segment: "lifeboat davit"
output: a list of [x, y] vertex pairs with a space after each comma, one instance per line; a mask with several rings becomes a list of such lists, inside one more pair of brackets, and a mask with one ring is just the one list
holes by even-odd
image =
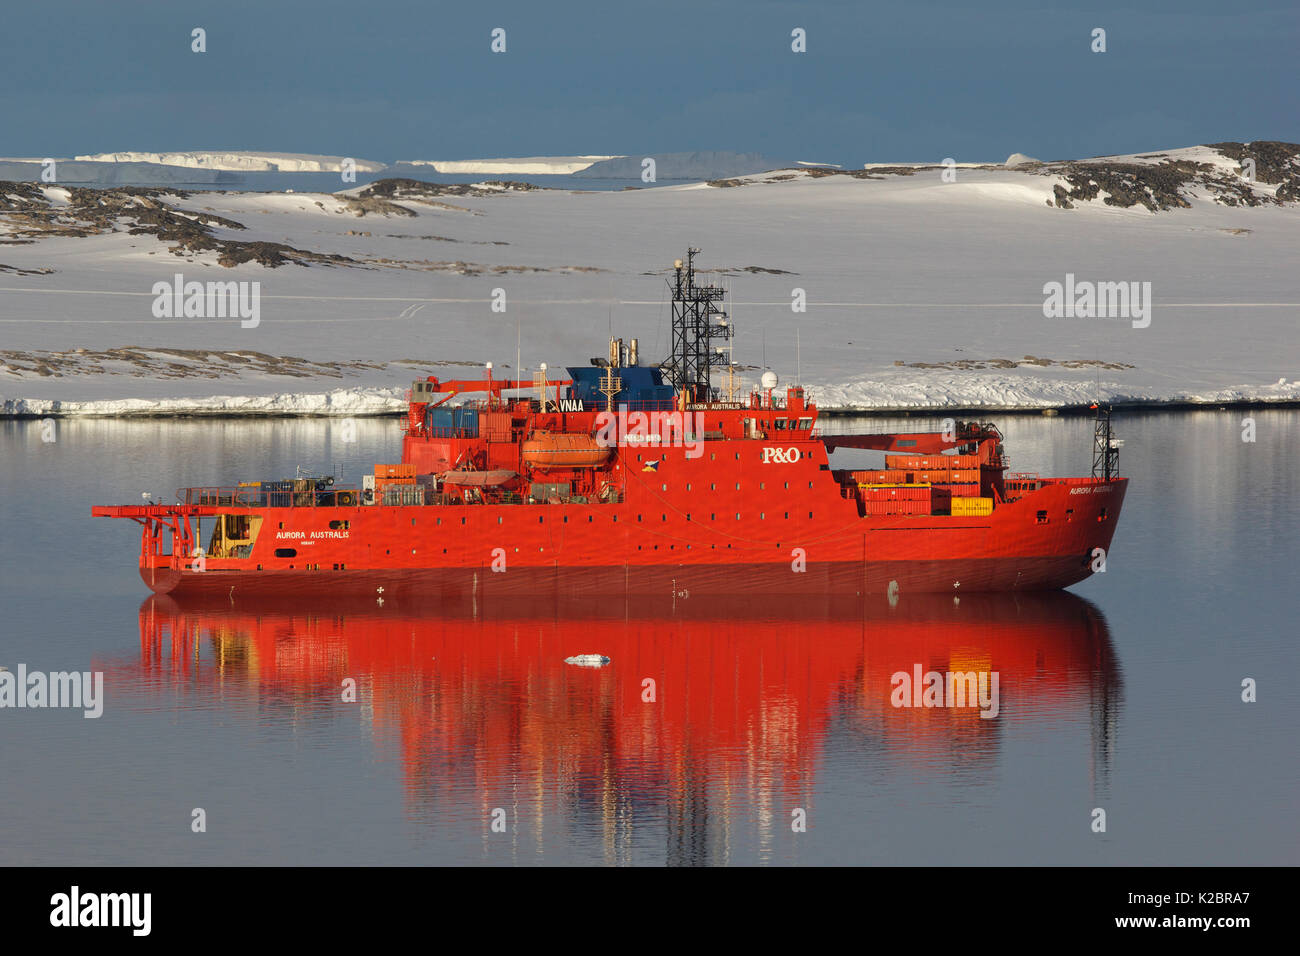
[[521, 450], [523, 461], [535, 468], [583, 468], [601, 466], [610, 459], [614, 449], [600, 444], [593, 436], [580, 434], [558, 433], [538, 430], [522, 443]]

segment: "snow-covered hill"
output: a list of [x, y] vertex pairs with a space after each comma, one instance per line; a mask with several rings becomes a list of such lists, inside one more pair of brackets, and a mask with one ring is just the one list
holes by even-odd
[[[494, 182], [470, 186], [386, 180], [334, 194], [273, 194], [0, 185], [0, 412], [34, 414], [186, 409], [357, 414], [397, 402], [410, 379], [452, 362], [459, 378], [490, 359], [502, 373], [516, 366], [516, 336], [525, 367], [572, 365], [604, 353], [607, 334], [639, 337], [643, 356], [662, 359], [668, 348], [668, 266], [690, 244], [704, 249], [697, 262], [731, 290], [736, 359], [751, 382], [764, 365], [809, 384], [824, 405], [906, 408], [1064, 406], [1101, 398], [1156, 402], [1299, 401], [1300, 397], [1300, 293], [1295, 266], [1300, 230], [1300, 146], [1256, 142], [1020, 167], [873, 166], [867, 169], [794, 168], [708, 183], [617, 192], [573, 192]], [[170, 285], [179, 273], [185, 282], [257, 282], [261, 314], [254, 328], [234, 318], [174, 318], [158, 315], [156, 284]], [[1047, 318], [1046, 287], [1066, 283], [1150, 283], [1149, 324], [1122, 318]], [[1240, 176], [1245, 158], [1255, 160], [1255, 180]]]

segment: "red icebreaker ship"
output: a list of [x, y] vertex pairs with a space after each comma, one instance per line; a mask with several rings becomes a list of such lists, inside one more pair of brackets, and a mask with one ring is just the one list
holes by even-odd
[[[609, 354], [549, 380], [545, 365], [530, 381], [487, 378], [476, 381], [419, 380], [411, 389], [400, 463], [376, 465], [359, 487], [343, 488], [329, 478], [246, 481], [236, 486], [181, 489], [175, 503], [94, 507], [93, 515], [132, 519], [143, 525], [139, 570], [157, 593], [272, 594], [357, 592], [399, 597], [546, 593], [563, 577], [565, 589], [594, 595], [747, 592], [877, 594], [1058, 589], [1103, 569], [1128, 482], [1115, 476], [1117, 451], [1106, 410], [1099, 408], [1092, 477], [1054, 478], [1008, 472], [1001, 435], [991, 423], [961, 422], [940, 433], [822, 434], [817, 409], [798, 385], [777, 396], [775, 376], [765, 372], [759, 389], [740, 395], [729, 359], [732, 330], [717, 286], [696, 284], [692, 249], [673, 269], [673, 354], [660, 366], [641, 366], [636, 341], [611, 340]], [[834, 469], [831, 455], [841, 447], [885, 452], [884, 469]], [[714, 387], [711, 372], [721, 365], [726, 384]], [[482, 397], [453, 406], [450, 400], [466, 394]]]

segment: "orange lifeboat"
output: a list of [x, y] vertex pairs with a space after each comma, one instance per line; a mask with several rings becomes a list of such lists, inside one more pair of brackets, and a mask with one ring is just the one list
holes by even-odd
[[601, 445], [593, 436], [581, 434], [557, 433], [541, 430], [535, 432], [521, 444], [521, 452], [523, 461], [535, 468], [580, 468], [595, 467], [606, 463], [612, 455], [613, 448]]

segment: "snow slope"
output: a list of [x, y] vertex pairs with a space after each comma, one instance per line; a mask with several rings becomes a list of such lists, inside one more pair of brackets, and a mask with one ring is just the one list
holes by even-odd
[[[358, 414], [356, 402], [389, 402], [416, 374], [408, 359], [445, 377], [477, 377], [471, 368], [491, 359], [501, 375], [514, 367], [517, 334], [525, 367], [573, 365], [605, 352], [607, 334], [638, 337], [645, 360], [663, 358], [669, 342], [668, 267], [690, 244], [704, 249], [697, 262], [731, 290], [736, 358], [751, 383], [765, 363], [790, 382], [800, 377], [824, 406], [903, 408], [1066, 406], [1101, 399], [1151, 402], [1300, 401], [1300, 292], [1295, 269], [1300, 205], [1224, 205], [1210, 188], [1188, 185], [1189, 207], [1164, 210], [1108, 205], [1104, 193], [1064, 209], [1052, 203], [1065, 174], [1051, 167], [957, 169], [956, 182], [943, 182], [940, 168], [922, 167], [908, 173], [785, 169], [718, 185], [697, 184], [618, 192], [475, 190], [361, 200], [361, 188], [337, 195], [193, 193], [159, 198], [189, 216], [215, 217], [210, 233], [221, 240], [278, 243], [342, 259], [269, 268], [252, 261], [223, 269], [215, 251], [182, 251], [174, 241], [127, 228], [76, 235], [52, 229], [30, 242], [21, 215], [0, 211], [0, 413], [75, 414], [184, 408]], [[154, 282], [171, 282], [177, 272], [190, 279], [260, 282], [261, 321], [254, 329], [229, 319], [157, 319], [152, 310]], [[1128, 319], [1044, 318], [1044, 284], [1077, 280], [1151, 282], [1151, 325], [1136, 329]], [[66, 353], [127, 346], [256, 353], [297, 358], [207, 377], [202, 360], [164, 375], [153, 365], [72, 362]], [[328, 375], [295, 364], [339, 362]], [[1278, 192], [1277, 184], [1255, 183], [1261, 201]], [[435, 371], [439, 362], [465, 363], [451, 372]], [[807, 311], [790, 309], [802, 289]], [[492, 310], [504, 293], [506, 312]]]

